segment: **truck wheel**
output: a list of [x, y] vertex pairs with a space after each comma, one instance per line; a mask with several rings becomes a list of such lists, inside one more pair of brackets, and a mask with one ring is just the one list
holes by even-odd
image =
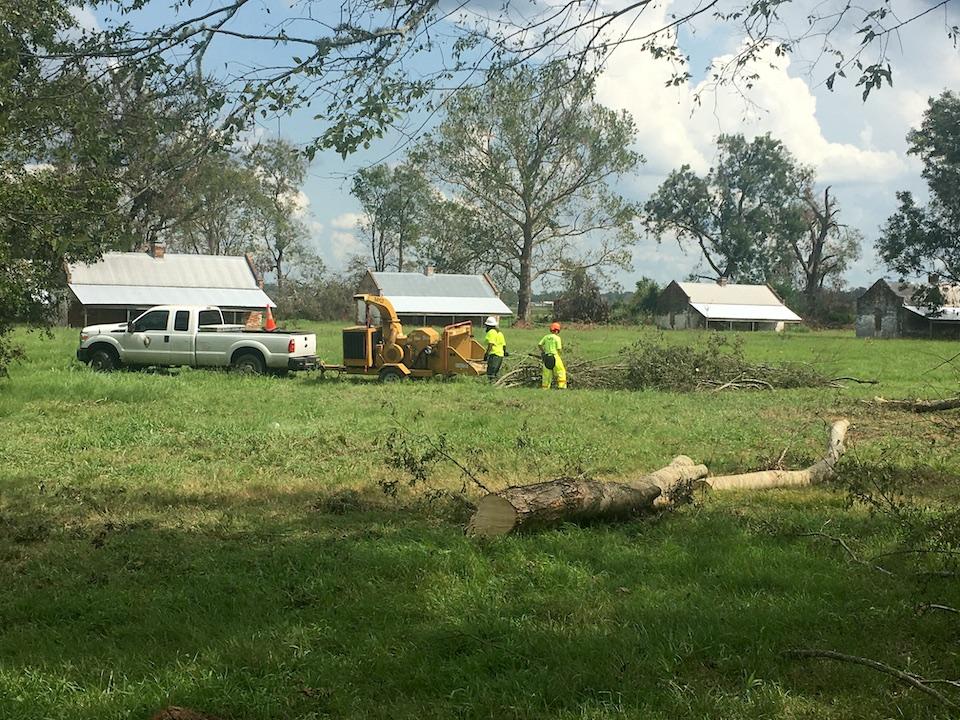
[[97, 372], [109, 372], [115, 370], [118, 364], [116, 358], [112, 352], [104, 349], [97, 349], [92, 352], [89, 359], [89, 367]]
[[238, 372], [245, 374], [252, 374], [259, 375], [264, 373], [265, 369], [265, 365], [263, 359], [257, 354], [246, 352], [248, 353], [242, 353], [235, 357], [233, 364], [234, 369]]
[[405, 377], [399, 369], [392, 367], [387, 367], [380, 370], [378, 377], [380, 382], [387, 383], [399, 382], [405, 379]]

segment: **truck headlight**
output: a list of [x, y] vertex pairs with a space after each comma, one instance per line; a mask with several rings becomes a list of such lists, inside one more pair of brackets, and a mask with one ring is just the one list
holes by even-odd
[[80, 338], [80, 343], [82, 343], [89, 339], [89, 335], [82, 332], [81, 332], [79, 336]]

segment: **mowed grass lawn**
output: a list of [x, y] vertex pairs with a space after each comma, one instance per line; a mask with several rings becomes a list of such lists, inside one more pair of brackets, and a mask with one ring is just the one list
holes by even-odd
[[[244, 377], [217, 371], [93, 373], [73, 361], [77, 332], [62, 330], [52, 336], [18, 333], [29, 355], [0, 386], [0, 719], [147, 718], [163, 706], [180, 705], [231, 720], [297, 718], [948, 718], [947, 710], [891, 678], [861, 667], [784, 657], [789, 648], [814, 647], [870, 657], [930, 678], [960, 678], [960, 627], [954, 614], [915, 612], [922, 601], [960, 605], [957, 579], [891, 577], [852, 561], [840, 547], [800, 533], [825, 528], [865, 558], [897, 546], [891, 522], [848, 503], [840, 485], [801, 490], [718, 494], [656, 517], [481, 542], [463, 536], [462, 514], [387, 462], [389, 434], [438, 440], [494, 488], [582, 471], [601, 478], [628, 478], [686, 453], [719, 473], [771, 467], [785, 449], [788, 466], [804, 466], [822, 453], [829, 421], [847, 415], [853, 422], [844, 474], [885, 466], [923, 500], [959, 499], [960, 453], [955, 436], [934, 419], [874, 410], [864, 398], [955, 395], [954, 342], [857, 340], [850, 332], [741, 335], [751, 359], [814, 361], [833, 374], [880, 379], [880, 386], [759, 392], [699, 393], [497, 390], [476, 379], [386, 385], [355, 379]], [[587, 358], [608, 355], [650, 329], [569, 328], [563, 335], [568, 351]], [[338, 325], [315, 326], [324, 359], [338, 361]], [[463, 478], [452, 464], [431, 469], [430, 486], [458, 489]], [[532, 351], [542, 331], [506, 331], [513, 353]], [[705, 343], [705, 333], [668, 334], [668, 342]], [[401, 484], [396, 498], [381, 492], [382, 482]]]

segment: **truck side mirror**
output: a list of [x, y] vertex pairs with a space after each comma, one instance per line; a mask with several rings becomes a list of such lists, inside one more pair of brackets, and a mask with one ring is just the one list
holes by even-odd
[[127, 324], [126, 331], [127, 333], [131, 333], [135, 332], [135, 323], [133, 322], [128, 322]]

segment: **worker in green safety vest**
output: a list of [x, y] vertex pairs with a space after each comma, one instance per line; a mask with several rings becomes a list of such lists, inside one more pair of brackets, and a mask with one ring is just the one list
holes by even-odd
[[498, 328], [498, 318], [491, 316], [486, 319], [484, 324], [487, 331], [485, 335], [486, 349], [484, 358], [487, 364], [487, 376], [490, 383], [495, 382], [500, 371], [505, 356], [509, 354], [506, 349], [506, 342], [504, 334]]
[[566, 371], [560, 353], [562, 349], [562, 341], [560, 337], [561, 326], [557, 321], [550, 325], [550, 333], [544, 336], [538, 343], [541, 351], [542, 365], [542, 389], [549, 389], [555, 377], [557, 389], [565, 389], [567, 385]]

